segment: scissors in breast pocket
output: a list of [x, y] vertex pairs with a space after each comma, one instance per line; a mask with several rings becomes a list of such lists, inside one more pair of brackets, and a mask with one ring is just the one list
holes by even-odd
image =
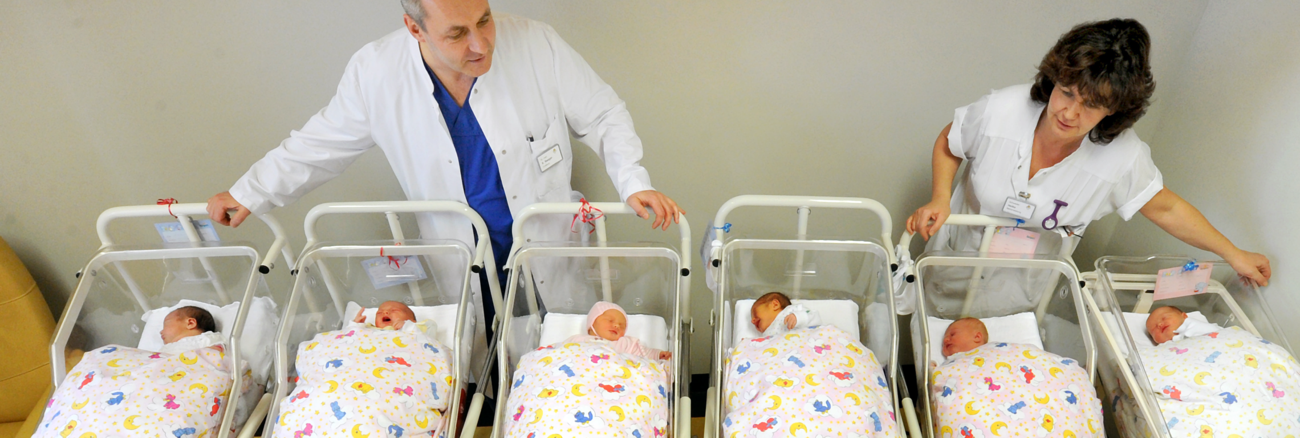
[[1067, 203], [1058, 199], [1053, 201], [1055, 205], [1053, 212], [1043, 220], [1042, 225], [1043, 229], [1048, 230], [1054, 230], [1058, 225], [1058, 220], [1057, 216], [1062, 207], [1068, 206], [1068, 203]]

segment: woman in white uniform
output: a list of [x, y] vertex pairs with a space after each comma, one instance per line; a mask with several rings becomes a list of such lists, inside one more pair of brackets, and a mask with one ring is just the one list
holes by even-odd
[[[1150, 37], [1143, 26], [1131, 18], [1081, 24], [1062, 36], [1043, 59], [1033, 83], [996, 90], [972, 104], [956, 110], [953, 122], [943, 129], [934, 146], [932, 200], [909, 217], [906, 230], [931, 240], [928, 249], [973, 250], [979, 243], [974, 233], [939, 231], [951, 212], [1023, 219], [1029, 227], [1058, 228], [1079, 236], [1092, 221], [1117, 211], [1126, 221], [1138, 212], [1175, 237], [1195, 247], [1217, 254], [1243, 276], [1265, 286], [1271, 274], [1267, 257], [1240, 249], [1215, 229], [1196, 208], [1163, 185], [1161, 174], [1152, 162], [1149, 147], [1130, 128], [1145, 112], [1155, 85], [1149, 66]], [[961, 161], [968, 161], [968, 171], [954, 193], [952, 184]]]

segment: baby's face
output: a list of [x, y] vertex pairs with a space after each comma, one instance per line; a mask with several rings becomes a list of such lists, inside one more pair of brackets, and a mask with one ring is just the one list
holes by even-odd
[[776, 318], [779, 313], [783, 310], [777, 300], [772, 300], [760, 305], [756, 305], [751, 308], [751, 321], [760, 333], [764, 332]]
[[626, 334], [627, 320], [622, 313], [615, 310], [608, 310], [595, 319], [588, 333], [610, 341], [615, 341], [622, 338]]
[[1166, 307], [1162, 307], [1152, 312], [1149, 316], [1146, 322], [1146, 327], [1148, 332], [1156, 343], [1159, 344], [1172, 340], [1175, 334], [1175, 330], [1179, 328], [1187, 318], [1187, 315], [1181, 311], [1174, 308]]
[[395, 328], [400, 329], [403, 322], [408, 321], [414, 322], [416, 319], [412, 310], [406, 305], [400, 302], [394, 301], [388, 301], [381, 304], [376, 312], [374, 324], [379, 328]]
[[169, 313], [165, 318], [163, 324], [163, 329], [159, 332], [165, 344], [169, 344], [184, 338], [198, 334], [197, 323], [194, 319], [183, 316], [179, 310]]
[[945, 357], [950, 356], [957, 353], [969, 351], [983, 345], [987, 342], [982, 333], [974, 321], [959, 321], [952, 324], [946, 329], [943, 340], [942, 353]]

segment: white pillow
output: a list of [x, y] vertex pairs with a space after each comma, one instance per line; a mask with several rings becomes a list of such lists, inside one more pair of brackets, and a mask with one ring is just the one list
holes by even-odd
[[[240, 341], [241, 360], [246, 360], [257, 382], [266, 382], [270, 375], [273, 358], [275, 334], [279, 324], [279, 317], [275, 302], [268, 297], [255, 297], [252, 301]], [[152, 351], [159, 351], [164, 344], [160, 333], [166, 316], [179, 307], [193, 306], [203, 308], [213, 315], [218, 329], [229, 342], [229, 329], [234, 323], [238, 313], [240, 303], [236, 302], [222, 307], [191, 300], [180, 300], [175, 306], [147, 311], [141, 318], [145, 325], [137, 348]]]
[[[1153, 347], [1157, 345], [1146, 331], [1146, 321], [1149, 314], [1124, 312], [1125, 322], [1129, 329], [1130, 333], [1134, 338], [1135, 344], [1140, 347]], [[1208, 322], [1205, 316], [1199, 311], [1196, 311], [1187, 313], [1188, 317], [1203, 322]]]
[[[416, 317], [417, 322], [434, 321], [436, 332], [434, 338], [443, 345], [453, 348], [458, 344], [454, 339], [455, 319], [457, 315], [458, 304], [449, 304], [434, 306], [409, 306]], [[344, 317], [344, 324], [353, 320], [360, 307], [356, 302], [350, 302], [345, 306]], [[474, 321], [474, 308], [472, 304], [467, 306], [467, 319], [468, 327], [473, 327]], [[366, 321], [373, 324], [377, 308], [365, 308]], [[472, 336], [466, 336], [459, 344], [462, 351], [469, 351]]]
[[[823, 325], [832, 325], [839, 328], [849, 334], [853, 340], [861, 342], [858, 321], [859, 307], [856, 302], [848, 300], [810, 300], [796, 299], [791, 300], [792, 304], [800, 304], [817, 313]], [[755, 299], [745, 299], [736, 301], [733, 323], [733, 346], [746, 339], [756, 338], [761, 335], [751, 321], [751, 309]]]
[[[1033, 345], [1041, 349], [1043, 345], [1039, 333], [1038, 323], [1033, 312], [1025, 312], [1001, 317], [980, 318], [989, 333], [989, 342], [1001, 342]], [[927, 317], [927, 323], [929, 331], [930, 357], [942, 360], [942, 342], [944, 334], [947, 328], [953, 321], [932, 317]]]
[[[626, 336], [631, 336], [641, 341], [643, 346], [661, 350], [669, 350], [668, 329], [666, 322], [662, 317], [654, 315], [629, 314]], [[586, 314], [571, 314], [547, 313], [543, 320], [539, 343], [540, 346], [552, 345], [561, 342], [574, 335], [587, 333], [586, 320]]]

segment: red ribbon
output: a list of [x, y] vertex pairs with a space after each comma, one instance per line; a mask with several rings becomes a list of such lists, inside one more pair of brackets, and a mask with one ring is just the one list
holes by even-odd
[[588, 232], [589, 235], [595, 231], [595, 227], [592, 223], [598, 219], [603, 218], [603, 211], [593, 206], [584, 198], [580, 199], [581, 205], [578, 213], [576, 214], [571, 222], [571, 231], [577, 234], [576, 224], [580, 221], [585, 224], [592, 224], [592, 228]]
[[169, 215], [172, 215], [175, 219], [177, 217], [171, 210], [171, 204], [178, 204], [178, 201], [174, 198], [161, 198], [157, 200], [157, 205], [167, 205]]
[[389, 262], [389, 266], [396, 270], [401, 268], [401, 262], [397, 257], [393, 256], [385, 256], [383, 251], [384, 251], [382, 246], [380, 249], [380, 256], [387, 258]]

